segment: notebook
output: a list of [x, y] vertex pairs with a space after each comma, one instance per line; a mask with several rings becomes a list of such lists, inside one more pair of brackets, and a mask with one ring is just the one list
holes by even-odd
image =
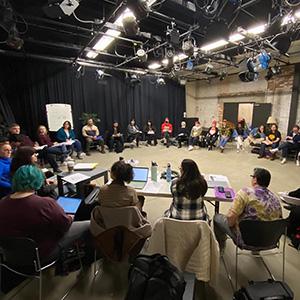
[[148, 178], [149, 168], [145, 167], [133, 167], [134, 177], [133, 179], [129, 185], [130, 186], [136, 189], [143, 189], [145, 186], [147, 182]]
[[60, 196], [57, 200], [57, 203], [64, 209], [65, 213], [70, 214], [75, 214], [81, 202], [81, 199], [77, 198], [61, 197]]

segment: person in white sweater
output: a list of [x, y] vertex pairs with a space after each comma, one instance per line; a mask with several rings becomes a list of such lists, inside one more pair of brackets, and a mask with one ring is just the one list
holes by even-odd
[[199, 144], [199, 140], [202, 132], [202, 128], [200, 122], [201, 121], [196, 121], [194, 126], [192, 128], [189, 139], [189, 146], [188, 150], [190, 151], [194, 149], [194, 145], [195, 146]]

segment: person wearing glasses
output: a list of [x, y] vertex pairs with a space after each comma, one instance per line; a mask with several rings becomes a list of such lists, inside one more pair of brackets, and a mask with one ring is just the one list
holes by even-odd
[[11, 159], [11, 155], [12, 149], [8, 141], [8, 139], [2, 138], [0, 141], [0, 198], [1, 198], [7, 195], [11, 192], [11, 184], [10, 173]]
[[253, 220], [270, 221], [282, 218], [282, 210], [280, 200], [277, 195], [268, 189], [271, 179], [271, 175], [268, 170], [261, 168], [255, 168], [251, 177], [251, 187], [246, 187], [238, 191], [231, 207], [226, 215], [216, 214], [214, 218], [214, 229], [218, 242], [219, 242], [221, 254], [223, 254], [226, 246], [226, 236], [228, 235], [233, 241], [239, 245], [244, 245], [238, 229], [238, 225], [241, 220], [249, 219]]

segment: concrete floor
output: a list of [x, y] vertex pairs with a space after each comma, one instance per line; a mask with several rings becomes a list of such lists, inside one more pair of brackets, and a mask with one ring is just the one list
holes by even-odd
[[[264, 167], [271, 171], [272, 179], [270, 189], [275, 192], [294, 190], [300, 186], [299, 176], [300, 168], [296, 166], [294, 162], [290, 161], [285, 165], [281, 165], [279, 160], [271, 161], [264, 159], [257, 159], [257, 155], [252, 154], [245, 150], [237, 154], [233, 145], [229, 145], [223, 154], [216, 150], [208, 152], [205, 148], [188, 152], [186, 148], [178, 149], [174, 147], [166, 148], [160, 145], [156, 147], [143, 147], [132, 149], [127, 149], [121, 154], [110, 153], [104, 154], [93, 152], [91, 156], [86, 158], [83, 162], [98, 162], [100, 166], [108, 168], [121, 156], [127, 159], [137, 159], [140, 166], [150, 166], [151, 161], [156, 161], [161, 171], [165, 169], [169, 161], [174, 169], [178, 170], [181, 160], [185, 158], [190, 158], [196, 161], [202, 173], [211, 174], [220, 174], [228, 176], [232, 187], [237, 190], [250, 184], [250, 176], [254, 167]], [[72, 288], [67, 298], [72, 300], [87, 299], [119, 300], [124, 298], [126, 291], [128, 265], [107, 265], [101, 273], [94, 279], [93, 274], [93, 267], [82, 274], [78, 283], [73, 287], [76, 280], [77, 272], [65, 277], [54, 277], [51, 271], [44, 276], [43, 299], [48, 300], [60, 299], [68, 289]], [[239, 262], [239, 285], [245, 285], [250, 280], [266, 280], [268, 276], [259, 260], [248, 256], [241, 256]], [[295, 294], [295, 299], [300, 299], [300, 288], [299, 284], [300, 268], [300, 252], [287, 245], [286, 266], [286, 281]], [[207, 286], [201, 296], [197, 295], [196, 299], [210, 299], [227, 300], [232, 299], [233, 293], [226, 275], [223, 264], [221, 264], [220, 275], [218, 287], [214, 290]], [[145, 210], [151, 223], [155, 222], [170, 205], [171, 199], [148, 197], [145, 203]], [[9, 293], [2, 299], [27, 300], [37, 299], [37, 281], [31, 281], [23, 284]], [[281, 256], [270, 256], [265, 259], [276, 279], [281, 280], [281, 269], [282, 265]], [[229, 241], [225, 253], [225, 257], [230, 273], [234, 274], [234, 245]], [[220, 211], [225, 213], [230, 205], [226, 203], [221, 205]], [[211, 217], [213, 216], [213, 207], [207, 202], [207, 207]], [[283, 214], [288, 215], [286, 209]], [[100, 179], [98, 184], [102, 184]]]

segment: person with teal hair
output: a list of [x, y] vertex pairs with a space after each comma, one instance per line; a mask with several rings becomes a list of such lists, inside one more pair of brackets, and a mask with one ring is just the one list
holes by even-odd
[[90, 221], [73, 222], [72, 216], [66, 214], [63, 209], [59, 206], [55, 200], [49, 197], [41, 197], [36, 194], [36, 191], [41, 188], [44, 182], [44, 174], [40, 169], [33, 165], [23, 165], [15, 171], [12, 181], [12, 189], [13, 193], [0, 200], [0, 237], [25, 237], [33, 239], [38, 245], [40, 256], [42, 260], [50, 257], [55, 258], [59, 257], [61, 250], [70, 247], [77, 239], [84, 239], [88, 236]]
[[12, 182], [12, 188], [13, 192], [18, 193], [36, 191], [40, 189], [44, 183], [45, 177], [43, 173], [40, 169], [33, 165], [25, 165], [21, 167], [20, 167], [17, 171], [13, 177]]

